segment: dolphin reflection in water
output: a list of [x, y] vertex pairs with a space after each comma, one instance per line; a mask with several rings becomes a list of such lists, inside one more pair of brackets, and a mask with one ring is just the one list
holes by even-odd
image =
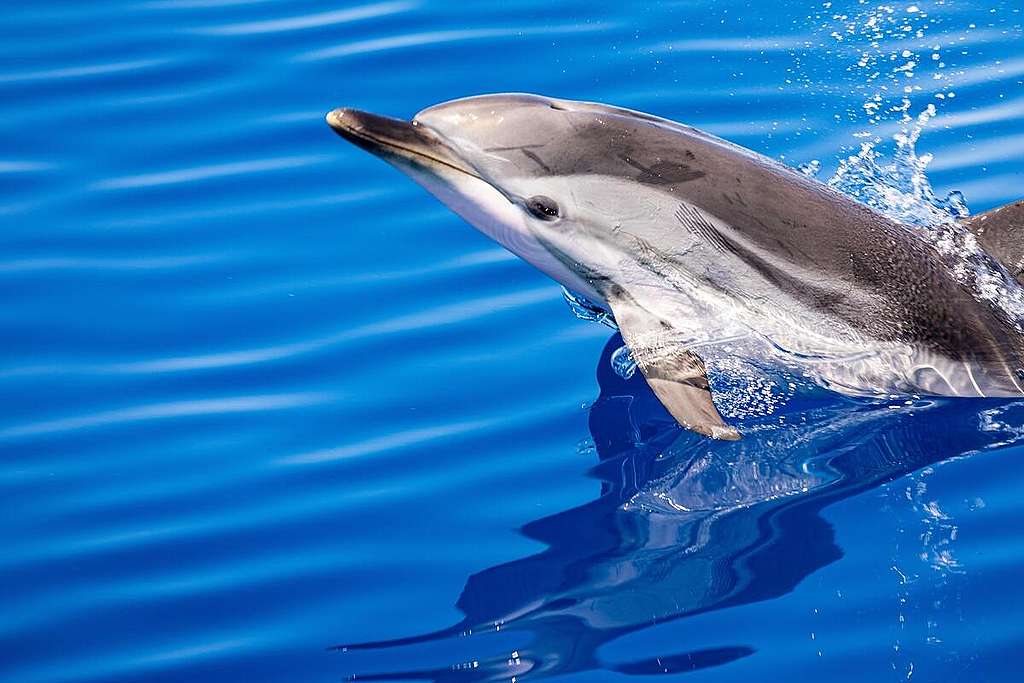
[[548, 546], [544, 551], [470, 575], [455, 606], [466, 616], [448, 629], [390, 640], [337, 646], [347, 650], [382, 650], [465, 637], [464, 647], [488, 645], [473, 638], [495, 630], [523, 633], [528, 645], [471, 663], [430, 669], [358, 674], [352, 680], [525, 681], [601, 669], [636, 675], [702, 670], [756, 655], [756, 643], [723, 641], [716, 646], [616, 664], [604, 663], [597, 651], [610, 642], [655, 625], [787, 595], [808, 575], [844, 556], [831, 526], [821, 515], [823, 508], [944, 459], [1009, 443], [1008, 434], [985, 416], [1022, 408], [1016, 404], [975, 401], [968, 403], [940, 399], [895, 409], [818, 390], [799, 392], [787, 406], [749, 430], [746, 438], [736, 442], [712, 441], [680, 430], [637, 373], [625, 378], [612, 369], [611, 357], [623, 344], [618, 333], [607, 344], [596, 372], [602, 393], [590, 410], [590, 427], [599, 462], [592, 472], [601, 483], [601, 495], [587, 504], [531, 522], [521, 529], [524, 535]]

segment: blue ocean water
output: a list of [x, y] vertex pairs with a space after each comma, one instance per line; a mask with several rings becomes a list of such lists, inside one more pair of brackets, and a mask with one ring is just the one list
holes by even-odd
[[938, 195], [959, 189], [976, 212], [1024, 197], [1024, 18], [1017, 0], [581, 2], [344, 2], [264, 0], [61, 1], [6, 4], [0, 20], [0, 494], [0, 679], [19, 683], [126, 681], [540, 680], [625, 681], [639, 675], [688, 674], [685, 680], [1016, 681], [1023, 644], [1024, 403], [969, 400], [854, 402], [793, 382], [767, 386], [720, 378], [728, 416], [747, 436], [738, 443], [711, 442], [677, 429], [639, 378], [612, 368], [621, 341], [609, 328], [573, 317], [557, 286], [471, 229], [394, 170], [337, 139], [322, 121], [326, 110], [346, 105], [401, 117], [446, 99], [485, 92], [522, 91], [614, 103], [689, 123], [827, 178], [864, 144], [891, 156], [893, 135], [936, 106], [916, 146]]

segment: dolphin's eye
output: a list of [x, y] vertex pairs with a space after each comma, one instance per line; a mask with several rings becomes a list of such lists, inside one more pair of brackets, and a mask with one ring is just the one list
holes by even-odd
[[542, 195], [537, 195], [526, 200], [525, 205], [528, 211], [535, 216], [543, 220], [551, 221], [556, 219], [560, 216], [558, 204], [552, 198]]

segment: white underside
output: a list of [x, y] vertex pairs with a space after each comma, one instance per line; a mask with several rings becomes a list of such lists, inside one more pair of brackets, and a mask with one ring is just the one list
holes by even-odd
[[453, 170], [439, 169], [428, 171], [417, 168], [402, 168], [414, 180], [472, 226], [564, 286], [600, 303], [601, 298], [591, 285], [569, 269], [538, 242], [531, 232], [525, 212], [521, 207], [513, 203], [484, 180]]

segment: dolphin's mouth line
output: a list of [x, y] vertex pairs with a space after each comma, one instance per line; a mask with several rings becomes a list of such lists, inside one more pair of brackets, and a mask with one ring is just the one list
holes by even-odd
[[471, 170], [461, 167], [432, 155], [416, 150], [388, 140], [384, 140], [370, 135], [354, 133], [364, 140], [388, 149], [400, 152], [405, 152], [409, 159], [416, 158], [428, 160], [436, 163], [477, 179], [483, 180], [478, 174]]
[[386, 150], [410, 160], [427, 160], [487, 183], [477, 172], [463, 164], [453, 151], [443, 148], [451, 158], [447, 159], [437, 154], [430, 154], [429, 145], [438, 145], [437, 141], [428, 137], [428, 129], [424, 129], [419, 123], [384, 117], [347, 109], [338, 109], [329, 113], [326, 118], [328, 123], [336, 133], [352, 142], [377, 155]]

